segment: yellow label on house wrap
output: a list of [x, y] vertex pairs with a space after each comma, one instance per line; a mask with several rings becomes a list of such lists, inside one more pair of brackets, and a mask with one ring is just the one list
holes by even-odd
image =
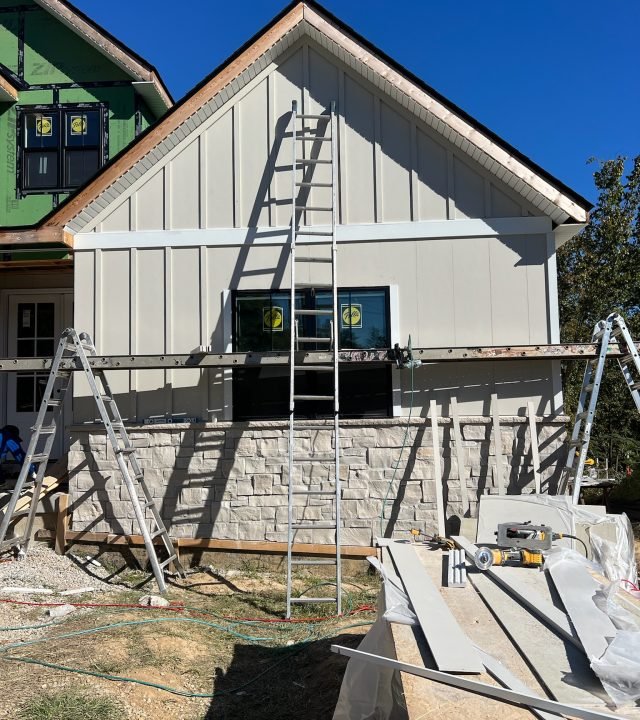
[[82, 135], [86, 134], [87, 130], [87, 120], [86, 115], [75, 115], [70, 117], [70, 123], [71, 135]]
[[283, 331], [283, 316], [284, 318], [283, 307], [273, 306], [263, 308], [263, 330], [271, 332], [279, 332]]
[[343, 327], [362, 328], [362, 308], [361, 304], [343, 304], [341, 307], [342, 321]]
[[36, 136], [52, 136], [52, 116], [38, 116], [36, 119]]

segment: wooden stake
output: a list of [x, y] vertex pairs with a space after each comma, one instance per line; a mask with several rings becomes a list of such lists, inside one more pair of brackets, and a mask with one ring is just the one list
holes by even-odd
[[460, 482], [463, 517], [470, 517], [470, 508], [467, 485], [466, 484], [466, 474], [464, 462], [464, 453], [462, 445], [462, 438], [458, 410], [457, 400], [456, 396], [451, 396], [450, 402], [451, 404], [451, 411], [453, 422], [453, 432]]
[[430, 402], [430, 412], [432, 436], [432, 442], [434, 466], [434, 477], [436, 496], [436, 505], [438, 529], [438, 534], [443, 537], [446, 535], [445, 524], [445, 513], [442, 482], [443, 482], [440, 454], [437, 410], [436, 401], [432, 399]]
[[66, 546], [66, 534], [68, 530], [69, 521], [68, 508], [68, 494], [65, 493], [58, 496], [57, 501], [57, 516], [55, 540], [55, 552], [59, 555], [64, 555]]
[[491, 406], [493, 421], [493, 434], [496, 463], [496, 472], [498, 491], [499, 496], [505, 494], [504, 483], [502, 459], [503, 459], [502, 450], [500, 420], [497, 394], [491, 394]]
[[535, 491], [537, 494], [541, 493], [541, 483], [540, 462], [538, 442], [537, 431], [536, 418], [532, 401], [527, 401], [527, 413], [529, 421], [530, 440], [535, 487]]

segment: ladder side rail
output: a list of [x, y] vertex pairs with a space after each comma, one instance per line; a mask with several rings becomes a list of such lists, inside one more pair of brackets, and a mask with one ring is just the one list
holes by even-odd
[[[584, 423], [582, 442], [580, 447], [578, 461], [573, 477], [572, 499], [574, 504], [578, 504], [580, 493], [582, 476], [586, 459], [588, 454], [591, 432], [601, 385], [608, 345], [611, 337], [612, 325], [610, 318], [606, 320], [600, 340], [601, 347], [594, 373], [590, 383], [592, 386], [586, 411]], [[584, 386], [584, 391], [589, 386]], [[596, 327], [596, 333], [599, 334]]]
[[[618, 359], [618, 363], [635, 405], [640, 413], [640, 355], [634, 342], [624, 319], [621, 315], [615, 314], [613, 321], [620, 333], [613, 332], [617, 337], [619, 346], [622, 354]], [[635, 379], [631, 369], [632, 365], [635, 369], [637, 376]]]
[[[139, 499], [136, 487], [131, 477], [126, 458], [120, 450], [117, 437], [114, 428], [114, 421], [117, 427], [117, 421], [108, 412], [98, 386], [92, 369], [88, 361], [83, 344], [79, 337], [75, 334], [74, 339], [76, 347], [76, 352], [95, 400], [110, 443], [114, 451], [118, 465], [131, 500], [135, 516], [142, 534], [148, 557], [161, 593], [165, 592], [166, 586], [153, 543]], [[95, 354], [95, 348], [90, 354]], [[118, 417], [120, 413], [116, 410]]]
[[[32, 463], [34, 455], [41, 454], [47, 457], [38, 463], [38, 468], [31, 506], [37, 507], [47, 464], [47, 459], [50, 453], [55, 433], [50, 433], [42, 453], [36, 453], [38, 443], [40, 439], [40, 431], [45, 421], [49, 403], [56, 379], [58, 376], [60, 363], [67, 345], [67, 336], [63, 335], [58, 344], [35, 424], [36, 429], [31, 435], [26, 454], [20, 473], [0, 525], [0, 546], [5, 544], [5, 538]], [[57, 424], [62, 405], [53, 408], [52, 417], [52, 425]], [[12, 539], [10, 547], [18, 543], [17, 539]], [[32, 526], [31, 507], [27, 526], [30, 519]], [[22, 537], [28, 537], [26, 532]]]
[[291, 617], [292, 576], [293, 514], [293, 483], [295, 436], [294, 430], [295, 410], [295, 364], [294, 357], [296, 341], [296, 325], [297, 321], [295, 312], [296, 288], [296, 224], [297, 220], [296, 212], [297, 142], [297, 101], [293, 100], [292, 104], [291, 119], [292, 145], [292, 155], [291, 226], [290, 253], [291, 272], [290, 309], [290, 343], [289, 364], [290, 378], [289, 389], [290, 393], [289, 412], [288, 445], [288, 478], [287, 523], [287, 584], [286, 615], [287, 619]]
[[336, 231], [337, 221], [337, 161], [338, 155], [336, 117], [336, 104], [333, 100], [330, 107], [331, 159], [332, 186], [331, 190], [332, 196], [331, 200], [332, 214], [331, 220], [332, 228], [332, 275], [334, 338], [333, 356], [334, 398], [334, 432], [335, 472], [335, 510], [336, 580], [336, 602], [338, 615], [342, 613], [341, 598], [342, 594], [341, 579], [341, 495], [340, 468], [340, 433], [339, 414], [340, 410], [339, 393], [339, 357], [340, 335], [340, 315], [338, 311], [337, 243]]

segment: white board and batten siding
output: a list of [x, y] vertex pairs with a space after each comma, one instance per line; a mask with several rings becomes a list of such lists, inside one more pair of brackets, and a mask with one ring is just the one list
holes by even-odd
[[[392, 332], [404, 345], [410, 333], [415, 347], [545, 343], [554, 341], [557, 332], [554, 249], [550, 222], [536, 210], [415, 117], [320, 48], [304, 40], [266, 68], [134, 182], [76, 236], [75, 273], [76, 327], [92, 331], [100, 354], [186, 353], [203, 344], [223, 351], [229, 347], [230, 310], [227, 290], [285, 288], [290, 284], [285, 232], [269, 242], [270, 228], [286, 228], [290, 221], [291, 141], [285, 134], [293, 98], [298, 100], [305, 112], [322, 113], [333, 99], [338, 104], [340, 224], [361, 233], [357, 241], [339, 243], [339, 284], [343, 286], [397, 286], [398, 301]], [[443, 414], [448, 414], [448, 398], [455, 387], [461, 415], [487, 415], [490, 392], [499, 392], [502, 415], [521, 413], [531, 399], [540, 415], [557, 409], [557, 369], [549, 362], [492, 362], [434, 366], [417, 372], [416, 406], [427, 405], [434, 392]], [[132, 419], [177, 414], [223, 420], [228, 397], [222, 371], [179, 370], [111, 373], [123, 414]], [[308, 264], [308, 281], [322, 281], [326, 268]], [[312, 193], [309, 204], [326, 205], [326, 189]], [[370, 242], [363, 225], [385, 226]], [[308, 224], [326, 223], [326, 216], [309, 212]], [[76, 405], [78, 419], [84, 418], [81, 399]], [[410, 224], [418, 233], [401, 232]]]

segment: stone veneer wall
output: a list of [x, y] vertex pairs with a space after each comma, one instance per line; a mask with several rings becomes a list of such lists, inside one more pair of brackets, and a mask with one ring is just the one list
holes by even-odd
[[[269, 422], [139, 426], [128, 428], [148, 483], [172, 536], [262, 541], [287, 541], [288, 436], [286, 422]], [[406, 418], [342, 421], [342, 542], [346, 545], [369, 545], [380, 532], [380, 510], [399, 456], [406, 425]], [[72, 443], [69, 455], [71, 529], [121, 534], [138, 533], [133, 512], [112, 450], [100, 425], [71, 427]], [[430, 424], [423, 417], [411, 420], [408, 446], [401, 458], [386, 508], [385, 533], [404, 538], [412, 527], [430, 533], [437, 531], [433, 456]], [[474, 515], [482, 493], [495, 493], [495, 452], [490, 418], [479, 417], [461, 418], [466, 481]], [[502, 417], [501, 434], [505, 484], [510, 494], [534, 492], [528, 424], [523, 417]], [[537, 418], [544, 491], [554, 491], [563, 457], [566, 418]], [[460, 481], [449, 418], [442, 418], [439, 427], [447, 519], [461, 514]], [[318, 430], [300, 431], [299, 453], [331, 453], [331, 430], [319, 423]], [[325, 498], [297, 496], [298, 517], [312, 522], [330, 518], [332, 511]], [[316, 489], [329, 489], [330, 463], [304, 466], [304, 477]], [[332, 530], [297, 531], [296, 542], [332, 543]]]

